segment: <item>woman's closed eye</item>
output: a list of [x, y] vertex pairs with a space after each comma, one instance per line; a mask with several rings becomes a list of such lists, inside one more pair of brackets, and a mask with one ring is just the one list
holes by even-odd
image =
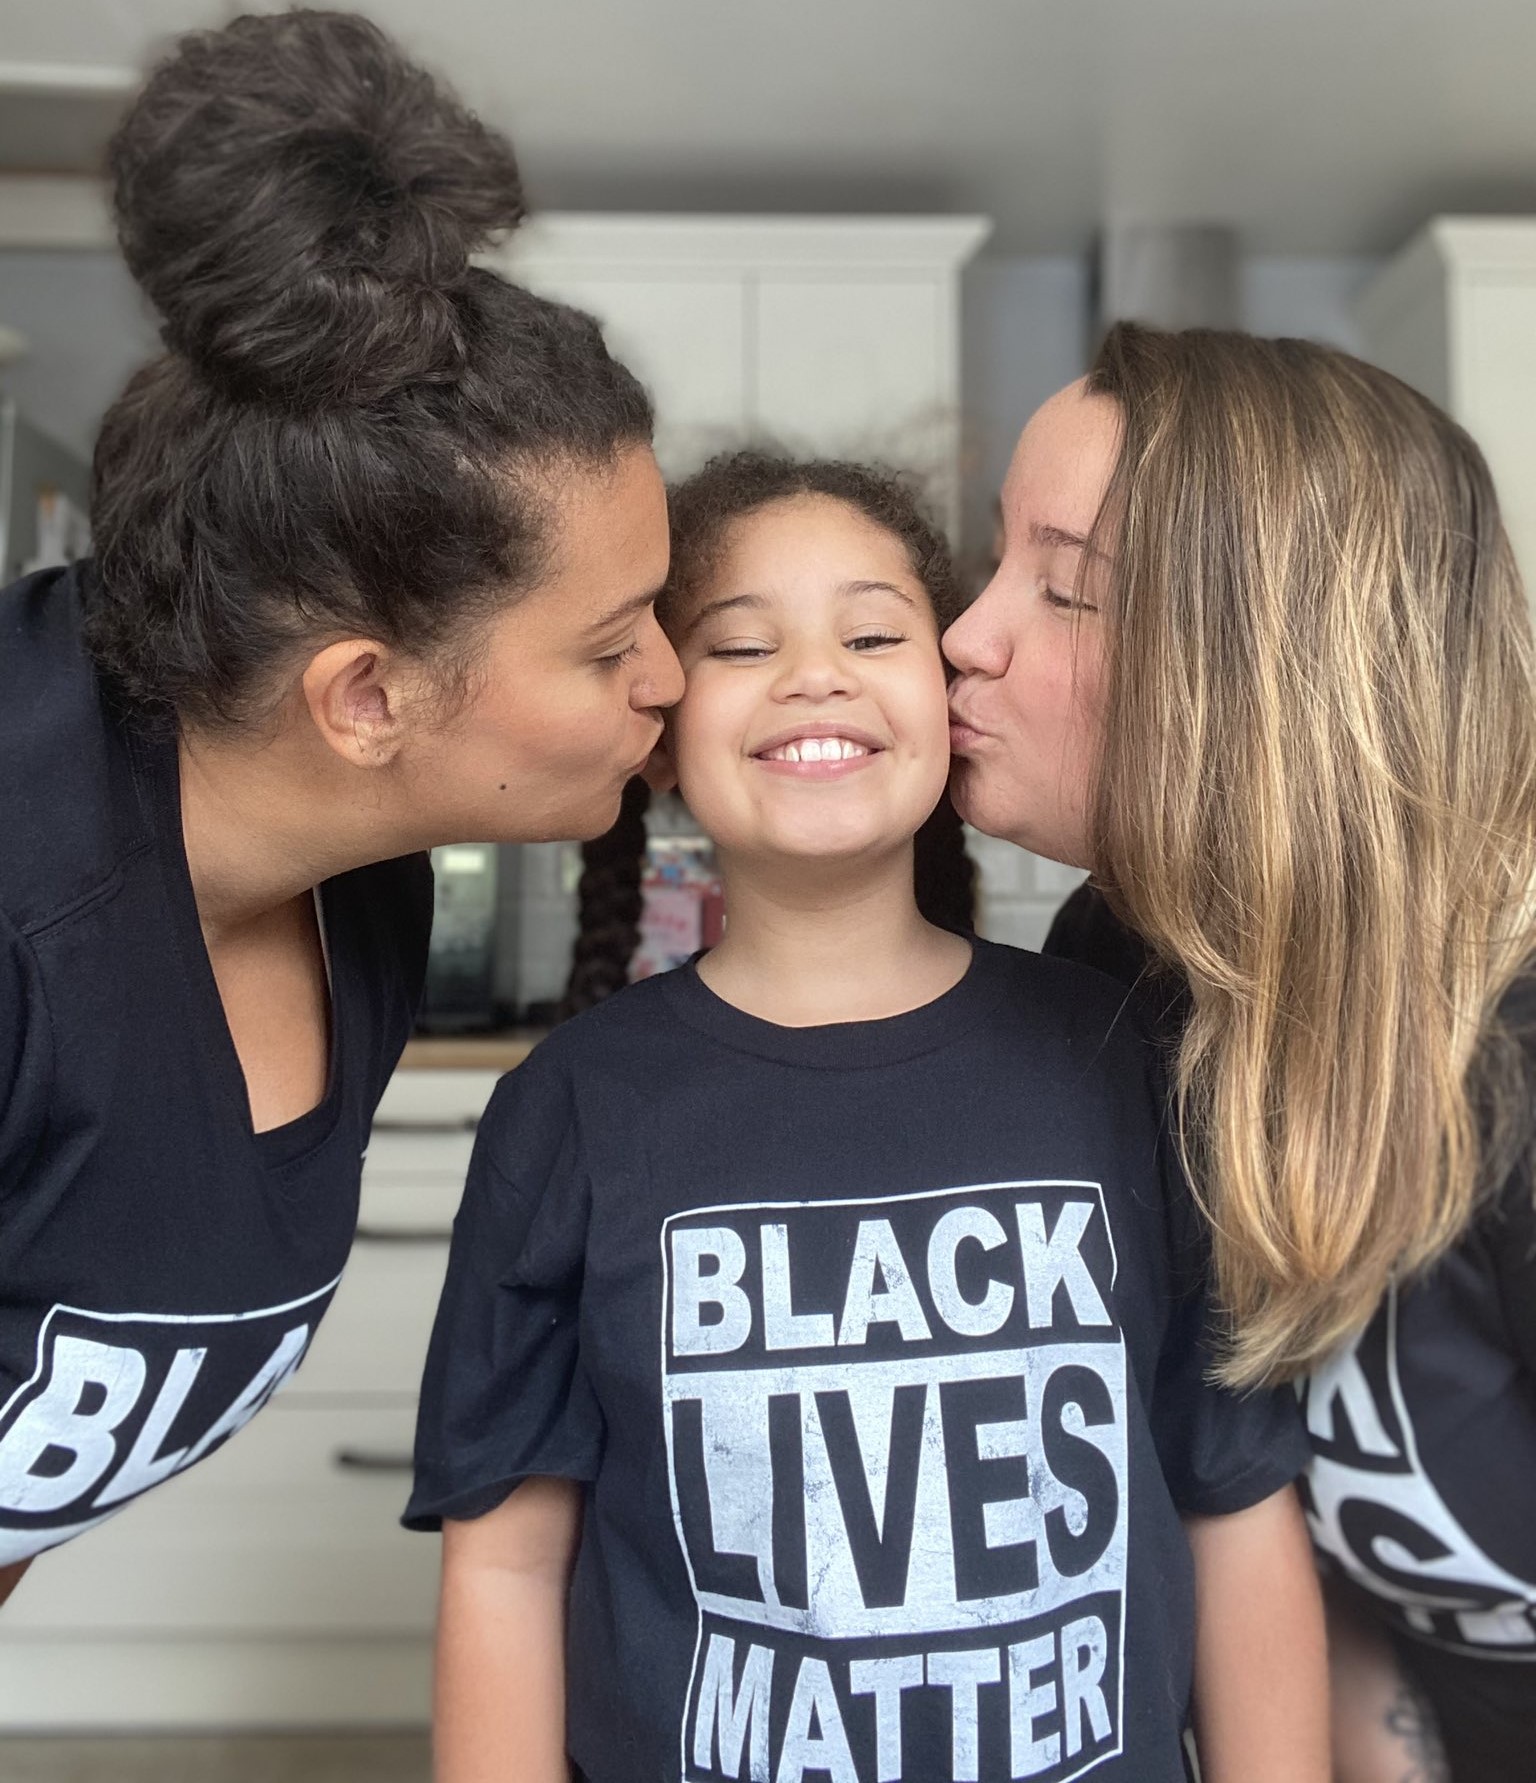
[[1088, 612], [1098, 612], [1097, 604], [1070, 593], [1064, 593], [1048, 586], [1043, 591], [1043, 598], [1046, 604], [1058, 610], [1064, 611], [1073, 610]]

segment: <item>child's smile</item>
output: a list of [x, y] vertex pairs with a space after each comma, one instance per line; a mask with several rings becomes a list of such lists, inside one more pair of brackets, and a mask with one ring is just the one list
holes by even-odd
[[834, 728], [820, 724], [802, 724], [774, 737], [752, 752], [753, 759], [772, 771], [786, 772], [798, 778], [825, 779], [839, 778], [868, 766], [885, 750], [886, 744], [867, 732], [849, 727]]

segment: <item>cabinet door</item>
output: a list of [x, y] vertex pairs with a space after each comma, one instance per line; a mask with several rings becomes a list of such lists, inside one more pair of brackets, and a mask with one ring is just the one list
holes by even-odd
[[1457, 418], [1484, 451], [1496, 484], [1500, 506], [1534, 612], [1536, 608], [1536, 277], [1467, 278], [1457, 287], [1457, 328], [1451, 351]]
[[738, 444], [748, 419], [743, 280], [732, 274], [643, 275], [571, 269], [529, 258], [506, 260], [499, 268], [543, 294], [577, 306], [599, 318], [611, 351], [646, 384], [657, 409], [656, 453], [668, 477], [686, 474], [712, 452]]
[[431, 1630], [440, 1544], [399, 1528], [398, 1519], [410, 1489], [413, 1408], [361, 1409], [280, 1398], [213, 1456], [155, 1490], [88, 1535], [39, 1558], [35, 1579], [7, 1607], [0, 1631], [0, 1672], [6, 1664], [5, 1644], [63, 1630], [89, 1634], [189, 1634], [193, 1632], [422, 1634]]
[[762, 276], [756, 284], [753, 418], [763, 432], [794, 450], [879, 459], [914, 469], [933, 480], [935, 500], [950, 501], [957, 425], [957, 371], [952, 329], [954, 297], [950, 282], [933, 276]]

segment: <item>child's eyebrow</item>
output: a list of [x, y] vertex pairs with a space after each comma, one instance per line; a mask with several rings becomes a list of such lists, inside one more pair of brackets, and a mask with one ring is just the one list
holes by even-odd
[[920, 605], [911, 595], [896, 585], [880, 580], [857, 579], [844, 584], [839, 592], [845, 598], [871, 593], [889, 593], [916, 610]]
[[770, 605], [765, 597], [754, 593], [745, 593], [737, 595], [722, 597], [707, 603], [698, 610], [689, 621], [684, 632], [685, 638], [707, 619], [720, 613], [737, 609], [761, 610]]

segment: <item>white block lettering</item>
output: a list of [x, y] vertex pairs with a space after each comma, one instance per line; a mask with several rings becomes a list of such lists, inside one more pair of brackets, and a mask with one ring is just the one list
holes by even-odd
[[[739, 1235], [728, 1227], [683, 1229], [672, 1233], [673, 1293], [673, 1348], [678, 1355], [723, 1354], [741, 1347], [750, 1334], [752, 1313], [748, 1298], [738, 1285], [746, 1269], [746, 1249]], [[718, 1306], [723, 1314], [718, 1321], [705, 1323], [701, 1317], [704, 1306]], [[712, 1266], [707, 1270], [702, 1266], [707, 1258]]]
[[[148, 1374], [144, 1357], [137, 1349], [110, 1346], [61, 1334], [50, 1348], [50, 1373], [42, 1391], [22, 1411], [0, 1445], [0, 1509], [36, 1514], [58, 1511], [84, 1497], [109, 1471], [118, 1452], [114, 1432], [133, 1410]], [[51, 1448], [71, 1457], [63, 1471], [39, 1475], [34, 1469]], [[88, 1412], [80, 1409], [88, 1387], [101, 1397]]]

